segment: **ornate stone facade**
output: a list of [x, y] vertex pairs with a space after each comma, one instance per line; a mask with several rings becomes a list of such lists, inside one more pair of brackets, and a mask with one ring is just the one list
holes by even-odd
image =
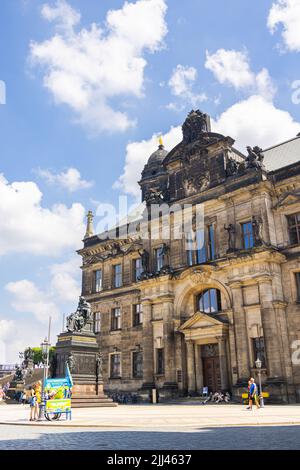
[[[300, 243], [296, 216], [293, 228], [289, 217], [300, 212], [300, 162], [271, 172], [263, 166], [263, 151], [257, 147], [247, 148], [248, 156], [244, 156], [233, 147], [234, 139], [211, 132], [209, 117], [197, 111], [190, 114], [183, 126], [183, 141], [168, 153], [160, 146], [158, 154], [153, 154], [143, 172], [141, 181], [142, 197], [147, 206], [151, 203], [204, 205], [204, 247], [196, 243], [194, 250], [186, 250], [185, 235], [179, 238], [144, 237], [135, 229], [125, 238], [112, 240], [100, 235], [92, 235], [89, 214], [89, 225], [83, 248], [79, 252], [83, 259], [82, 293], [90, 303], [95, 317], [95, 330], [103, 364], [103, 380], [107, 391], [134, 391], [147, 397], [153, 387], [157, 388], [161, 398], [175, 395], [198, 394], [205, 385], [212, 391], [221, 389], [230, 391], [240, 398], [250, 376], [258, 377], [254, 362], [259, 356], [263, 363], [262, 375], [264, 389], [269, 391], [272, 401], [300, 402], [300, 356], [295, 349], [300, 338], [300, 284], [297, 275], [300, 271]], [[142, 373], [138, 366], [142, 359]]]

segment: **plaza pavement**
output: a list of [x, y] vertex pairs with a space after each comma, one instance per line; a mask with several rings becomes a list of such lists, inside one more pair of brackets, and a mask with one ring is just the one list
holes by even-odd
[[56, 428], [65, 427], [116, 428], [159, 429], [157, 428], [175, 429], [207, 427], [274, 426], [300, 425], [300, 405], [268, 405], [263, 409], [248, 411], [244, 405], [220, 404], [205, 405], [195, 404], [119, 405], [118, 407], [110, 408], [103, 407], [99, 408], [76, 408], [72, 410], [72, 421], [67, 421], [62, 417], [60, 421], [52, 422], [45, 421], [41, 422], [29, 422], [29, 406], [2, 404], [0, 408], [0, 425], [24, 425]]

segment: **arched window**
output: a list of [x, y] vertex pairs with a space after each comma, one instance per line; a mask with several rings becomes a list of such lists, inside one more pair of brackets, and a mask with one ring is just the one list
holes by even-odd
[[212, 289], [207, 289], [202, 292], [198, 295], [197, 300], [197, 307], [200, 312], [209, 313], [216, 313], [221, 311], [222, 310], [221, 299], [221, 293], [218, 289], [210, 288]]

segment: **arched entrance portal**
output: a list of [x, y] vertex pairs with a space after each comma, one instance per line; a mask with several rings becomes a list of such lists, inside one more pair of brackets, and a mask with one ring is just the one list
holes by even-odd
[[[231, 305], [230, 298], [227, 291], [221, 283], [207, 276], [204, 283], [198, 284], [196, 281], [193, 286], [189, 283], [181, 293], [181, 298], [177, 298], [178, 302], [177, 307], [181, 312], [180, 317], [185, 316], [185, 321], [178, 329], [184, 336], [186, 351], [186, 383], [189, 395], [200, 394], [204, 387], [208, 387], [209, 392], [222, 391], [229, 391], [231, 387], [230, 373], [229, 326], [229, 319], [228, 315], [231, 311]], [[186, 318], [188, 312], [189, 318]]]

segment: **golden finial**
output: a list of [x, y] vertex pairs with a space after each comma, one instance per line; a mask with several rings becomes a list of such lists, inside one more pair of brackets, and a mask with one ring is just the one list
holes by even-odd
[[161, 135], [159, 138], [159, 146], [163, 146], [161, 147], [165, 146], [163, 144], [163, 139]]

